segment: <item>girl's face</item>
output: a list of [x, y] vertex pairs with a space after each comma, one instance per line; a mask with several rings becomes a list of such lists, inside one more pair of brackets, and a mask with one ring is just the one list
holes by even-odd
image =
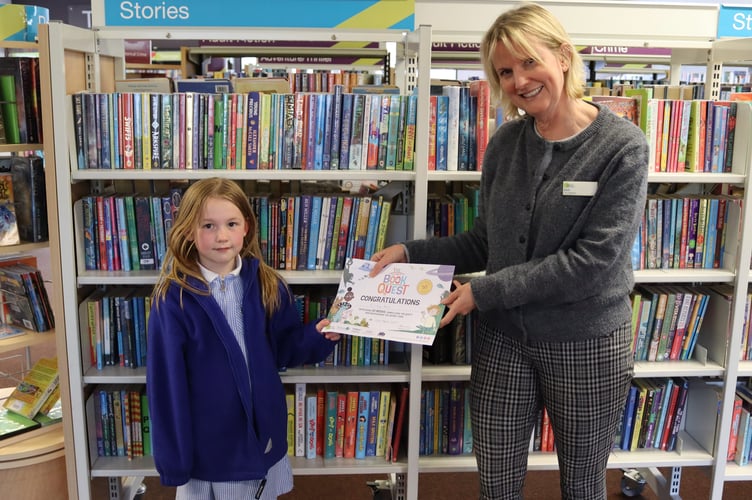
[[555, 116], [560, 104], [567, 100], [564, 91], [564, 73], [568, 68], [568, 63], [565, 58], [538, 42], [531, 44], [543, 62], [538, 62], [532, 58], [517, 58], [501, 43], [497, 44], [493, 58], [493, 63], [499, 78], [501, 89], [510, 99], [515, 106], [539, 120], [552, 120]]
[[205, 203], [200, 216], [194, 239], [200, 262], [206, 268], [222, 276], [226, 275], [236, 267], [236, 258], [243, 247], [244, 238], [248, 231], [248, 225], [239, 208], [228, 200], [216, 198], [209, 198]]

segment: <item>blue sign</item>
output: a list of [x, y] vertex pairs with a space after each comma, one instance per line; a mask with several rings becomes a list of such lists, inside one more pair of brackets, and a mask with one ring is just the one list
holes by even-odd
[[93, 11], [103, 4], [104, 16], [94, 14], [94, 20], [104, 20], [104, 27], [216, 27], [319, 28], [386, 29], [414, 30], [414, 20], [415, 0], [224, 0], [220, 2], [203, 0], [93, 0], [92, 5]]
[[719, 13], [717, 35], [718, 38], [727, 37], [748, 37], [752, 36], [752, 7], [732, 7], [721, 5]]

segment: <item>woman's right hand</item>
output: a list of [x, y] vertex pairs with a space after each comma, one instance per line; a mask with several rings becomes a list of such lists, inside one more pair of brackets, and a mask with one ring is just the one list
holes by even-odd
[[394, 244], [372, 255], [370, 259], [376, 263], [370, 273], [370, 277], [376, 276], [386, 265], [394, 263], [402, 263], [407, 262], [405, 248], [402, 244]]

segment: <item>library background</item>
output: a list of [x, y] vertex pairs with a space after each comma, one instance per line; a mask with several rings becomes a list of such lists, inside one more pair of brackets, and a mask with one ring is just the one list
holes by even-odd
[[[492, 19], [517, 2], [420, 0], [288, 1], [284, 12], [261, 1], [224, 1], [222, 10], [189, 0], [170, 11], [163, 2], [122, 3], [110, 0], [10, 3], [0, 0], [0, 207], [5, 223], [0, 229], [0, 497], [26, 499], [174, 498], [174, 489], [160, 486], [154, 465], [145, 399], [145, 312], [164, 252], [165, 235], [187, 184], [216, 174], [238, 181], [248, 193], [259, 221], [259, 238], [266, 258], [292, 286], [302, 318], [313, 318], [327, 313], [348, 257], [366, 258], [390, 242], [461, 232], [472, 226], [485, 143], [501, 120], [491, 102], [478, 55], [479, 39]], [[609, 462], [608, 497], [747, 499], [752, 477], [752, 345], [749, 341], [752, 243], [752, 204], [747, 200], [752, 162], [751, 9], [710, 2], [540, 1], [563, 22], [585, 59], [588, 99], [598, 100], [642, 127], [651, 145], [650, 192], [635, 250], [634, 331], [635, 379]], [[290, 498], [405, 499], [478, 498], [477, 476], [466, 404], [475, 317], [470, 315], [439, 331], [431, 347], [347, 336], [327, 362], [281, 373], [288, 395], [289, 453], [296, 479]], [[555, 441], [543, 411], [531, 438], [527, 498], [558, 498]], [[347, 422], [362, 400], [364, 426], [347, 429]]]

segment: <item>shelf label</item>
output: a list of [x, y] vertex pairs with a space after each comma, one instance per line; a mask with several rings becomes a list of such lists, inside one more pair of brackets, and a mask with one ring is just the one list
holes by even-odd
[[415, 0], [277, 0], [273, 2], [266, 0], [224, 0], [219, 9], [216, 3], [203, 0], [177, 0], [169, 3], [163, 0], [92, 0], [92, 27], [221, 27], [310, 28], [387, 29], [414, 30]]
[[752, 36], [752, 7], [747, 7], [729, 6], [721, 5], [718, 18], [717, 37], [748, 37]]

